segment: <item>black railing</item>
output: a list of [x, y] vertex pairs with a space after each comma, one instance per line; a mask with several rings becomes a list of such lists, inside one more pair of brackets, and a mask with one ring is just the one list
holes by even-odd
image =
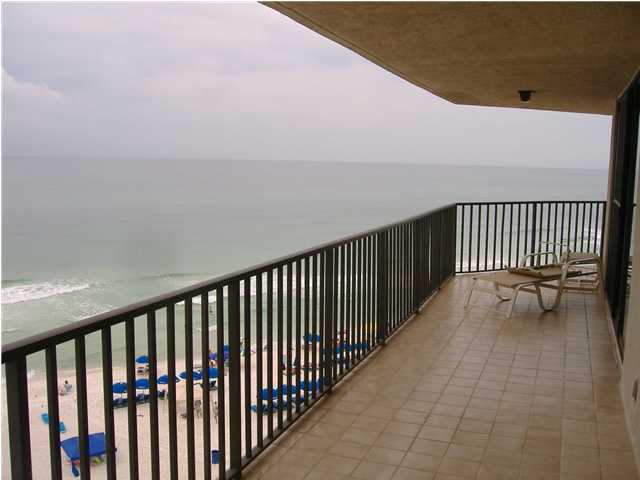
[[[99, 413], [91, 409], [91, 416], [103, 417], [107, 478], [159, 478], [161, 474], [173, 478], [230, 478], [238, 476], [241, 470], [410, 317], [455, 272], [456, 206], [451, 205], [399, 222], [134, 304], [4, 346], [2, 360], [5, 365], [11, 475], [14, 479], [32, 478], [33, 465], [27, 361], [44, 353], [50, 461], [37, 457], [37, 466], [52, 478], [62, 478], [63, 462], [61, 456], [59, 423], [58, 358], [63, 343], [74, 342], [78, 458], [77, 466], [83, 479], [91, 477], [89, 436], [96, 428], [88, 412], [95, 399], [99, 399]], [[111, 333], [124, 329], [124, 369], [119, 373], [126, 377], [126, 397], [113, 398], [115, 344]], [[87, 381], [87, 341], [94, 338], [100, 359], [101, 387]], [[148, 394], [136, 395], [136, 354], [148, 354]], [[158, 375], [166, 371], [168, 375], [167, 393], [158, 389]], [[184, 387], [184, 415], [179, 413], [177, 397]], [[185, 369], [183, 382], [175, 383], [179, 364]], [[116, 429], [120, 439], [126, 429], [127, 442], [116, 445]], [[140, 330], [144, 330], [144, 348], [135, 340]], [[184, 359], [178, 358], [177, 347], [184, 347]], [[178, 430], [187, 438], [178, 443]], [[214, 357], [218, 368], [209, 367]], [[215, 325], [215, 338], [208, 332]]]
[[464, 273], [497, 270], [517, 266], [520, 258], [541, 248], [555, 253], [559, 256], [568, 250], [575, 252], [595, 252], [602, 255], [604, 233], [606, 201], [520, 201], [518, 202], [478, 202], [457, 204], [456, 265], [456, 273]]

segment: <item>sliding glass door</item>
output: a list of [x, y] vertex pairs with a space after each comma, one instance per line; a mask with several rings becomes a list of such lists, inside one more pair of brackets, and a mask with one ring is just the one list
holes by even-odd
[[609, 201], [609, 224], [607, 234], [607, 257], [605, 279], [605, 289], [621, 354], [624, 352], [624, 330], [633, 261], [631, 257], [631, 248], [635, 230], [634, 218], [637, 190], [638, 158], [639, 150], [638, 146], [640, 119], [640, 74], [638, 74], [618, 99], [613, 126], [613, 143], [612, 183]]

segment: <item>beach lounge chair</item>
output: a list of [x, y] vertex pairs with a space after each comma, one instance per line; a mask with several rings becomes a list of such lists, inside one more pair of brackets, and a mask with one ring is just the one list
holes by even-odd
[[264, 403], [260, 403], [259, 405], [251, 405], [250, 409], [255, 413], [259, 413], [258, 412], [259, 407], [262, 413], [267, 413], [270, 411], [270, 407], [268, 404]]
[[115, 398], [112, 403], [114, 408], [122, 408], [127, 406], [127, 397], [118, 397], [120, 398]]
[[[45, 412], [41, 414], [41, 418], [44, 424], [48, 425], [49, 423], [49, 416], [47, 412]], [[62, 433], [66, 433], [67, 429], [66, 430], [66, 426], [63, 421], [59, 421], [59, 432]]]
[[[519, 292], [536, 293], [539, 306], [544, 312], [554, 310], [560, 303], [563, 291], [568, 288], [566, 284], [567, 280], [585, 275], [593, 275], [593, 271], [583, 272], [572, 268], [580, 262], [576, 260], [567, 260], [563, 263], [559, 263], [556, 255], [552, 252], [537, 252], [525, 256], [520, 263], [520, 267], [504, 271], [479, 273], [472, 276], [472, 283], [466, 295], [465, 308], [469, 305], [473, 292], [482, 292], [494, 294], [500, 301], [511, 301], [506, 317], [511, 318]], [[554, 263], [544, 266], [526, 267], [529, 259], [549, 255], [553, 257]], [[550, 306], [545, 305], [542, 296], [542, 288], [556, 290], [556, 296]], [[500, 287], [513, 290], [512, 296], [505, 296], [501, 294]], [[492, 290], [479, 285], [480, 281], [492, 284]]]
[[[72, 473], [74, 477], [78, 477], [79, 473], [77, 466], [80, 460], [80, 456], [79, 437], [76, 436], [60, 442], [60, 445], [62, 449], [71, 463]], [[98, 433], [90, 434], [88, 438], [89, 454], [90, 459], [95, 459], [99, 462], [102, 461], [106, 452], [106, 439], [104, 431]]]

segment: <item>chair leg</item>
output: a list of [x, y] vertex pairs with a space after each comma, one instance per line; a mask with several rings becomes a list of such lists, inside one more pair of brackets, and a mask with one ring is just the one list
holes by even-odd
[[471, 297], [477, 281], [477, 279], [473, 279], [472, 283], [466, 295], [466, 299], [464, 305], [465, 309], [469, 305]]
[[501, 301], [506, 301], [510, 300], [510, 297], [506, 297], [502, 295], [501, 296], [499, 285], [496, 283], [494, 283], [494, 286], [495, 294], [499, 299]]
[[536, 294], [540, 308], [545, 312], [553, 310], [557, 305], [558, 296], [562, 295], [561, 294], [561, 289], [558, 290], [558, 294], [556, 296], [556, 303], [555, 303], [549, 308], [544, 305], [544, 303], [540, 287], [536, 284], [535, 286]]
[[506, 318], [511, 318], [514, 308], [517, 298], [519, 292], [521, 287], [517, 286], [514, 290], [514, 292], [507, 314]]

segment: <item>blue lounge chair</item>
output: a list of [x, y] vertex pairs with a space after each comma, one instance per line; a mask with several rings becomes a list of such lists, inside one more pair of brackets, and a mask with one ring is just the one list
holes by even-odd
[[261, 402], [260, 407], [257, 406], [259, 405], [251, 405], [250, 409], [255, 413], [258, 413], [258, 408], [260, 408], [260, 409], [262, 413], [267, 413], [270, 411], [270, 407], [268, 404], [262, 403]]
[[122, 408], [127, 406], [127, 397], [114, 398], [112, 404], [114, 408]]
[[[49, 417], [47, 412], [41, 414], [41, 418], [44, 424], [48, 425], [49, 423]], [[63, 421], [59, 421], [59, 432], [62, 433], [66, 433], [67, 430], [65, 425]]]

